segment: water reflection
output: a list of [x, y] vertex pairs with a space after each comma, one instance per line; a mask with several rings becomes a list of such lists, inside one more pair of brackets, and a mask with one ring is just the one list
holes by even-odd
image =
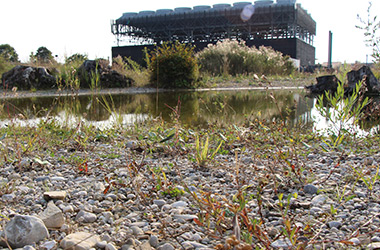
[[[112, 124], [118, 119], [127, 124], [153, 117], [161, 116], [166, 121], [172, 120], [173, 108], [179, 107], [180, 119], [182, 124], [190, 126], [205, 126], [210, 123], [215, 124], [238, 124], [248, 119], [264, 119], [268, 120], [279, 119], [285, 119], [291, 124], [298, 122], [309, 123], [311, 119], [311, 109], [313, 105], [313, 99], [304, 99], [304, 94], [298, 90], [246, 90], [244, 91], [216, 91], [194, 92], [171, 92], [157, 93], [104, 95], [74, 96], [27, 98], [0, 100], [0, 118], [4, 123], [15, 121], [17, 117], [24, 117], [28, 120], [35, 122], [44, 117], [54, 117], [62, 121], [69, 120], [75, 123], [77, 119], [82, 119], [100, 127], [107, 127], [107, 124]], [[275, 103], [271, 97], [271, 92], [275, 98]]]

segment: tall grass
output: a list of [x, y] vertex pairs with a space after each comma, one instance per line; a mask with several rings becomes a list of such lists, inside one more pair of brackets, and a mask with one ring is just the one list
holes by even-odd
[[252, 73], [270, 75], [289, 75], [294, 71], [294, 67], [288, 56], [284, 56], [281, 52], [276, 51], [269, 47], [262, 46], [258, 48], [254, 47], [248, 47], [243, 41], [225, 40], [214, 45], [210, 44], [207, 48], [196, 54], [200, 65], [200, 72], [207, 73], [213, 75], [231, 75], [235, 76], [241, 74], [250, 74]]

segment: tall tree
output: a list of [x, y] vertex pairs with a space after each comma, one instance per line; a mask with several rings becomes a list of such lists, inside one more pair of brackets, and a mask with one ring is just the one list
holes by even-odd
[[0, 56], [4, 58], [7, 61], [14, 62], [18, 62], [19, 60], [18, 55], [16, 51], [13, 47], [8, 44], [4, 44], [0, 45]]
[[41, 62], [46, 63], [50, 62], [54, 60], [54, 58], [51, 51], [45, 47], [43, 46], [42, 46], [38, 48], [36, 54], [32, 56], [32, 54], [31, 53], [31, 58], [34, 57], [37, 61]]

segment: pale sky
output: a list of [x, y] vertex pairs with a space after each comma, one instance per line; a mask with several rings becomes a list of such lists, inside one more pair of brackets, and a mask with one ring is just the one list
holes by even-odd
[[[111, 47], [116, 45], [116, 40], [111, 31], [110, 20], [119, 18], [124, 12], [138, 12], [144, 10], [153, 10], [180, 7], [192, 7], [198, 5], [211, 5], [219, 3], [227, 3], [232, 4], [240, 0], [234, 0], [133, 0], [90, 0], [2, 0], [0, 16], [0, 44], [9, 44], [15, 48], [21, 61], [27, 62], [31, 52], [35, 53], [40, 46], [46, 46], [54, 55], [58, 55], [58, 60], [62, 61], [65, 55], [69, 56], [75, 53], [87, 54], [91, 58], [111, 58]], [[371, 55], [371, 49], [365, 46], [363, 32], [354, 27], [360, 23], [357, 19], [357, 13], [366, 19], [368, 4], [368, 0], [297, 0], [311, 15], [317, 24], [317, 33], [314, 39], [314, 45], [316, 49], [316, 61], [322, 63], [327, 61], [328, 53], [328, 33], [330, 29], [333, 33], [333, 62], [338, 61], [351, 63], [357, 61], [366, 62], [366, 55]], [[373, 0], [372, 15], [380, 14], [380, 0]], [[373, 60], [369, 56], [369, 61]]]

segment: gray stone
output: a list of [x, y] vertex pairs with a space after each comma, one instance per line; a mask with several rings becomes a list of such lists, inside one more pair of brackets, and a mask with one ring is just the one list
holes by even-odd
[[272, 241], [271, 247], [276, 248], [289, 249], [293, 246], [292, 245], [289, 239], [281, 240], [283, 239], [279, 239], [277, 240], [273, 242]]
[[92, 234], [84, 232], [76, 232], [78, 233], [74, 233], [67, 236], [61, 241], [60, 246], [60, 247], [64, 249], [77, 250], [88, 250], [95, 247], [98, 241], [99, 243], [100, 239], [101, 238], [97, 235]]
[[149, 242], [150, 241], [147, 241], [145, 242], [139, 246], [138, 245], [137, 250], [151, 250], [152, 248]]
[[65, 221], [62, 211], [55, 205], [53, 201], [49, 201], [51, 202], [48, 202], [47, 208], [40, 214], [38, 216], [44, 223], [47, 228], [59, 228], [63, 225]]
[[371, 238], [371, 242], [380, 242], [380, 237], [379, 236], [375, 236]]
[[198, 242], [194, 241], [186, 241], [181, 244], [183, 245], [190, 245], [195, 248], [207, 248], [207, 246]]
[[140, 228], [137, 226], [132, 226], [129, 228], [133, 231], [133, 235], [135, 235], [135, 236], [144, 234], [144, 231]]
[[178, 202], [173, 202], [175, 203], [171, 204], [172, 208], [177, 208], [184, 207], [188, 206], [188, 203], [184, 201], [176, 201]]
[[103, 240], [104, 241], [100, 241], [96, 243], [96, 247], [103, 249], [106, 247], [107, 243], [107, 242]]
[[149, 240], [150, 245], [155, 248], [158, 246], [159, 240], [158, 242], [158, 237], [156, 235], [152, 235]]
[[54, 240], [45, 242], [41, 245], [41, 249], [47, 250], [56, 249], [57, 244], [58, 243]]
[[357, 238], [351, 238], [349, 241], [353, 243], [353, 245], [358, 246], [356, 245], [360, 245], [360, 240]]
[[21, 249], [24, 250], [35, 250], [35, 248], [33, 246], [29, 245], [25, 246]]
[[43, 198], [47, 201], [52, 200], [61, 200], [66, 199], [64, 198], [68, 195], [67, 194], [65, 191], [49, 191], [51, 192], [46, 192], [43, 194]]
[[77, 215], [75, 219], [77, 222], [88, 223], [96, 222], [97, 218], [96, 214], [84, 211], [85, 210], [81, 210]]
[[117, 250], [117, 247], [112, 243], [108, 243], [107, 245], [106, 243], [105, 250]]
[[308, 185], [305, 185], [303, 189], [305, 193], [312, 194], [316, 194], [318, 192], [318, 188], [314, 185], [310, 184], [306, 184]]
[[166, 204], [166, 201], [162, 199], [158, 199], [160, 200], [154, 200], [153, 203], [157, 205], [157, 206], [161, 208], [162, 206]]
[[367, 249], [372, 250], [379, 250], [380, 248], [380, 242], [374, 242], [376, 243], [372, 243], [367, 246]]
[[311, 201], [312, 204], [315, 205], [320, 205], [325, 203], [327, 199], [327, 196], [326, 196], [322, 194], [320, 195], [318, 195], [314, 197]]
[[5, 201], [9, 202], [15, 199], [15, 195], [12, 193], [10, 194], [5, 194], [1, 196], [3, 197], [1, 197], [3, 201]]
[[184, 214], [184, 215], [179, 214], [175, 214], [174, 216], [173, 214], [174, 219], [185, 221], [193, 221], [191, 220], [196, 219], [199, 218], [195, 215], [188, 215]]
[[340, 228], [342, 225], [342, 223], [338, 221], [330, 221], [329, 223], [328, 221], [328, 226], [331, 228]]
[[157, 250], [173, 250], [175, 249], [170, 243], [166, 243], [162, 245], [157, 248]]
[[4, 232], [9, 243], [11, 247], [16, 248], [23, 247], [31, 244], [36, 243], [48, 237], [49, 237], [49, 233], [42, 220], [36, 217], [32, 216], [16, 215], [12, 220], [6, 224]]

